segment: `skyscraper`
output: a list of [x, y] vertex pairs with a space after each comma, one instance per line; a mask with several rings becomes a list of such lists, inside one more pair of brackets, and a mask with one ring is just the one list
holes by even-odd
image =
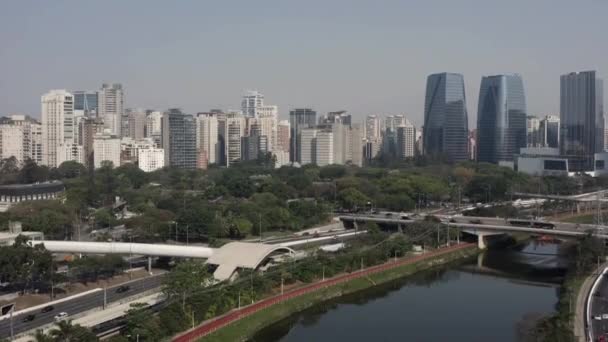
[[41, 112], [42, 130], [42, 136], [43, 164], [51, 167], [55, 167], [59, 166], [58, 162], [62, 159], [57, 157], [63, 144], [73, 144], [74, 137], [73, 102], [73, 95], [65, 90], [51, 90], [50, 92], [43, 95], [41, 99], [42, 108]]
[[127, 118], [127, 132], [123, 132], [123, 137], [129, 137], [135, 140], [140, 140], [145, 137], [146, 119], [146, 111], [140, 108], [130, 109], [126, 110]]
[[236, 113], [230, 113], [226, 115], [225, 123], [226, 135], [225, 146], [226, 150], [225, 154], [226, 158], [226, 167], [239, 162], [242, 157], [242, 139], [245, 135], [246, 118], [241, 115]]
[[585, 171], [594, 169], [593, 161], [595, 153], [603, 152], [603, 131], [604, 127], [603, 108], [603, 81], [597, 77], [595, 71], [576, 72], [560, 76], [560, 114], [561, 132], [560, 137], [561, 153], [569, 160], [569, 171]]
[[505, 75], [486, 76], [482, 78], [478, 106], [477, 133], [477, 161], [482, 162], [498, 163], [502, 161], [514, 161], [514, 155], [519, 153], [521, 148], [526, 147], [526, 119], [527, 115], [524, 89], [522, 77], [516, 74]]
[[216, 113], [197, 113], [197, 147], [199, 152], [204, 151], [208, 164], [217, 163], [218, 146], [218, 118]]
[[249, 90], [243, 97], [241, 105], [243, 114], [247, 117], [258, 117], [258, 109], [264, 105], [264, 95], [257, 91]]
[[378, 116], [376, 115], [368, 115], [365, 122], [365, 138], [369, 141], [371, 141], [375, 139], [379, 139], [381, 135], [381, 129], [380, 120]]
[[537, 117], [533, 116], [528, 116], [527, 119], [526, 129], [527, 133], [527, 147], [540, 147], [541, 143], [540, 125], [540, 121]]
[[360, 167], [363, 166], [363, 161], [364, 143], [365, 139], [363, 135], [363, 128], [361, 124], [353, 124], [351, 128], [350, 136], [351, 136], [350, 140], [352, 145], [351, 150], [352, 155], [351, 160], [352, 164]]
[[552, 115], [547, 115], [540, 123], [540, 127], [541, 143], [543, 147], [559, 148], [560, 130], [560, 117]]
[[405, 159], [414, 156], [415, 146], [415, 127], [406, 119], [404, 124], [401, 125], [396, 128], [397, 146], [397, 154], [400, 159]]
[[295, 110], [290, 111], [290, 125], [291, 129], [290, 140], [290, 161], [302, 163], [301, 153], [299, 148], [301, 145], [300, 141], [301, 137], [301, 133], [302, 129], [315, 127], [316, 121], [316, 113], [313, 109], [305, 108], [293, 109]]
[[299, 145], [297, 148], [300, 153], [300, 165], [312, 164], [316, 164], [316, 144], [317, 128], [302, 128], [299, 133], [300, 137], [298, 141]]
[[153, 111], [148, 113], [146, 119], [146, 137], [152, 139], [160, 147], [160, 143], [162, 134], [161, 130], [162, 122], [162, 112], [158, 111]]
[[117, 136], [121, 137], [121, 129], [122, 117], [124, 113], [124, 94], [121, 84], [103, 84], [98, 96], [99, 102], [98, 116], [101, 117], [104, 122], [104, 127], [110, 130], [110, 133]]
[[334, 133], [329, 130], [319, 130], [316, 134], [314, 145], [315, 147], [315, 153], [314, 161], [316, 165], [321, 166], [331, 165], [337, 163], [334, 159], [335, 144], [334, 140]]
[[441, 73], [428, 76], [426, 89], [423, 142], [424, 153], [431, 155], [442, 154], [452, 161], [461, 161], [468, 160], [467, 148], [468, 144], [468, 119], [463, 75], [454, 73]]
[[187, 169], [195, 169], [197, 161], [196, 140], [196, 122], [192, 115], [185, 114], [179, 109], [173, 108], [164, 113], [162, 119], [162, 144], [165, 155], [165, 165], [178, 168]]

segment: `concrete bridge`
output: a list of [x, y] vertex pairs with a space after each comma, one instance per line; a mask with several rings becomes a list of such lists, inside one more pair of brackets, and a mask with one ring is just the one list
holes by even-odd
[[[531, 226], [512, 225], [510, 222], [517, 219], [462, 216], [452, 216], [436, 215], [441, 221], [449, 227], [455, 227], [459, 228], [464, 232], [478, 236], [478, 244], [479, 248], [486, 248], [486, 237], [493, 235], [497, 235], [516, 232], [520, 232], [559, 237], [562, 238], [574, 238], [584, 236], [590, 231], [597, 237], [603, 239], [608, 239], [608, 226], [602, 226], [559, 222], [537, 221], [531, 220]], [[340, 220], [344, 222], [346, 226], [354, 226], [357, 230], [361, 224], [368, 222], [374, 222], [380, 224], [396, 225], [399, 230], [407, 230], [407, 225], [424, 220], [425, 216], [410, 216], [406, 219], [396, 215], [389, 217], [385, 215], [346, 215], [340, 216]], [[554, 228], [535, 228], [532, 224], [552, 225]]]

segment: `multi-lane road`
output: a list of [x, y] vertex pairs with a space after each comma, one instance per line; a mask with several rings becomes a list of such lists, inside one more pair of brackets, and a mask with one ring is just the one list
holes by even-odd
[[[102, 308], [104, 303], [104, 290], [78, 297], [55, 304], [53, 304], [53, 310], [44, 313], [39, 310], [35, 312], [28, 312], [13, 316], [12, 322], [14, 335], [41, 327], [54, 321], [54, 316], [61, 312], [66, 312], [70, 317], [83, 312], [96, 308]], [[109, 287], [105, 290], [106, 303], [112, 303], [135, 295], [139, 293], [159, 287], [161, 284], [162, 274], [161, 274], [131, 281], [117, 286]], [[7, 317], [0, 321], [0, 338], [5, 338], [10, 337], [10, 330], [11, 320]], [[32, 314], [36, 317], [30, 321], [24, 321], [25, 317]], [[120, 292], [118, 289], [122, 286], [128, 286], [128, 288], [122, 288]]]
[[594, 342], [598, 340], [600, 336], [608, 334], [608, 280], [606, 276], [601, 276], [594, 292], [590, 293], [591, 297], [590, 306], [591, 319], [589, 324], [592, 336]]
[[[475, 217], [471, 216], [451, 215], [434, 215], [445, 223], [450, 224], [456, 227], [471, 229], [487, 230], [501, 232], [528, 232], [561, 236], [575, 236], [584, 235], [589, 230], [593, 230], [600, 238], [608, 238], [608, 227], [585, 224], [579, 224], [562, 222], [534, 221], [544, 223], [553, 224], [553, 228], [532, 227], [525, 225], [511, 223], [512, 218]], [[410, 223], [425, 219], [425, 215], [413, 215], [394, 213], [389, 214], [349, 214], [341, 215], [340, 219], [344, 221], [353, 221], [360, 222], [371, 221], [379, 223], [393, 224], [405, 226]]]

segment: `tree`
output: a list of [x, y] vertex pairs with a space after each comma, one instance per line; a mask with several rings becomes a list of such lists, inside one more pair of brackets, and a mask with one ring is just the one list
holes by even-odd
[[52, 266], [52, 254], [46, 250], [43, 245], [30, 246], [27, 242], [28, 238], [22, 235], [18, 235], [13, 245], [0, 247], [0, 282], [8, 282], [16, 284], [21, 284], [24, 291], [32, 284], [42, 283], [47, 284], [50, 280], [53, 273]]
[[133, 303], [128, 311], [126, 316], [125, 335], [129, 341], [136, 341], [140, 342], [149, 341], [158, 341], [160, 336], [161, 336], [158, 321], [147, 308], [146, 304], [142, 303]]
[[49, 171], [48, 167], [44, 166], [38, 166], [31, 158], [26, 158], [26, 159], [19, 173], [19, 183], [25, 184], [29, 184], [37, 182], [43, 182], [48, 180], [49, 176]]
[[358, 190], [354, 188], [348, 188], [339, 192], [338, 196], [338, 200], [339, 200], [342, 207], [348, 209], [352, 209], [358, 207], [364, 207], [370, 199]]
[[168, 276], [163, 278], [163, 290], [167, 296], [175, 298], [175, 297], [185, 299], [186, 295], [194, 292], [205, 287], [208, 283], [211, 277], [207, 269], [207, 265], [199, 261], [190, 260], [192, 261], [185, 261], [180, 263], [172, 270]]
[[238, 218], [234, 219], [232, 224], [235, 231], [235, 235], [239, 237], [244, 237], [251, 233], [251, 232], [253, 225], [249, 220], [242, 218]]
[[71, 236], [75, 214], [72, 208], [65, 205], [59, 200], [42, 200], [40, 201], [31, 201], [21, 202], [11, 207], [8, 211], [9, 216], [11, 220], [22, 222], [24, 230], [31, 231], [41, 231], [48, 237], [61, 239]]
[[346, 167], [342, 165], [329, 165], [321, 168], [319, 172], [319, 175], [321, 179], [336, 179], [342, 177], [346, 174]]
[[106, 208], [102, 208], [98, 210], [97, 210], [94, 215], [96, 225], [103, 228], [108, 227], [113, 227], [116, 223], [117, 221], [114, 215], [110, 209]]
[[76, 178], [86, 174], [86, 169], [84, 165], [79, 163], [75, 161], [66, 161], [61, 163], [54, 172], [54, 176], [58, 179], [65, 179]]
[[49, 335], [52, 337], [53, 341], [62, 342], [81, 342], [98, 341], [96, 335], [87, 329], [79, 325], [73, 325], [71, 320], [55, 322], [56, 327], [49, 332]]
[[44, 333], [42, 329], [37, 329], [34, 336], [34, 342], [54, 342], [54, 339], [50, 336]]

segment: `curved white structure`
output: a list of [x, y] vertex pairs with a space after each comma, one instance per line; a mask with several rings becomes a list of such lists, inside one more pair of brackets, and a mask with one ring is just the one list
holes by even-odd
[[43, 244], [47, 250], [53, 252], [93, 254], [130, 254], [152, 256], [182, 257], [189, 258], [203, 258], [207, 259], [213, 255], [216, 249], [207, 247], [178, 245], [137, 243], [115, 242], [91, 242], [69, 241], [59, 241], [44, 240], [40, 241], [30, 241], [31, 245]]

